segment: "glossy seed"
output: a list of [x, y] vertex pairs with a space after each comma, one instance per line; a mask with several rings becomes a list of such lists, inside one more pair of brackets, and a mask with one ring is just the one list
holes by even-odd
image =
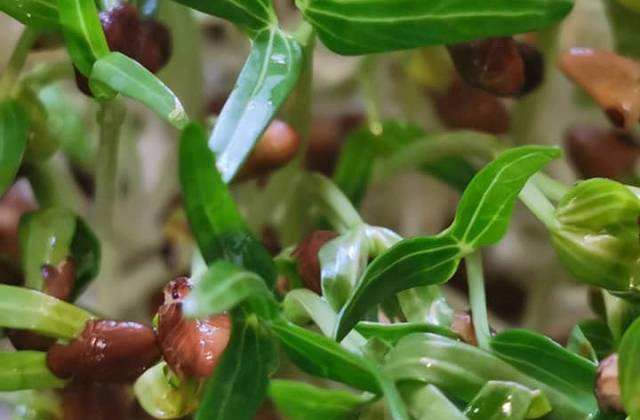
[[515, 41], [509, 37], [491, 38], [452, 45], [448, 47], [451, 57], [460, 76], [469, 84], [498, 96], [511, 96], [520, 94], [525, 86], [525, 66]]
[[229, 341], [231, 325], [228, 315], [224, 314], [201, 320], [186, 319], [182, 312], [182, 301], [192, 286], [187, 278], [179, 278], [169, 283], [165, 290], [165, 303], [158, 309], [158, 318], [157, 335], [164, 359], [174, 372], [182, 377], [203, 378], [211, 376], [217, 364]]
[[106, 320], [89, 320], [81, 334], [66, 345], [56, 343], [49, 350], [47, 354], [47, 364], [50, 370], [57, 376], [64, 379], [73, 379], [83, 381], [116, 382], [129, 382], [134, 380], [148, 368], [158, 361], [160, 357], [160, 353], [153, 330], [147, 326], [134, 322]]
[[606, 412], [612, 411], [624, 413], [624, 407], [622, 403], [618, 374], [618, 354], [614, 353], [601, 361], [598, 368], [595, 391], [599, 407]]
[[570, 162], [580, 176], [584, 178], [601, 177], [613, 179], [620, 179], [627, 175], [631, 174], [640, 155], [640, 149], [629, 136], [614, 129], [584, 126], [579, 126], [569, 130], [565, 137], [565, 145]]
[[236, 180], [244, 180], [267, 175], [272, 172], [283, 166], [294, 158], [298, 151], [300, 144], [300, 138], [296, 131], [283, 121], [278, 120], [274, 120], [269, 126], [264, 134], [257, 144], [246, 162], [236, 176]]
[[169, 29], [163, 24], [157, 21], [151, 19], [147, 19], [140, 22], [137, 37], [135, 43], [135, 49], [133, 56], [136, 60], [151, 72], [155, 73], [162, 69], [168, 62], [171, 56], [172, 50], [172, 41]]
[[338, 236], [335, 232], [318, 230], [313, 232], [305, 237], [292, 252], [292, 256], [296, 259], [297, 263], [298, 272], [302, 280], [305, 287], [319, 294], [322, 294], [321, 285], [321, 268], [318, 253], [324, 245]]
[[607, 115], [614, 126], [628, 130], [638, 123], [640, 116], [640, 63], [609, 51], [586, 48], [574, 48], [561, 55], [559, 63], [564, 74], [585, 90], [599, 105]]
[[480, 89], [471, 86], [459, 79], [455, 79], [444, 94], [432, 94], [432, 99], [436, 112], [446, 126], [456, 129], [469, 129], [498, 135], [507, 133], [510, 126], [510, 117], [505, 105], [496, 97]]
[[540, 51], [534, 46], [528, 43], [522, 42], [517, 42], [518, 51], [523, 61], [524, 69], [524, 84], [519, 94], [524, 95], [530, 93], [539, 87], [544, 81], [545, 69], [544, 58]]
[[56, 266], [45, 265], [40, 269], [44, 280], [44, 292], [49, 295], [65, 301], [71, 297], [75, 281], [76, 269], [76, 265], [71, 257], [67, 257]]

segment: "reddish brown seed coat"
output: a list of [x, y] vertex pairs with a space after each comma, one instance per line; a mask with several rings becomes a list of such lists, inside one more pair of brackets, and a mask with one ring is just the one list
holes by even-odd
[[296, 131], [283, 121], [278, 120], [274, 120], [269, 126], [236, 177], [237, 180], [244, 180], [264, 176], [283, 166], [296, 156], [300, 145], [300, 138]]
[[335, 232], [329, 231], [314, 231], [303, 239], [292, 253], [297, 262], [298, 272], [305, 286], [316, 293], [321, 294], [321, 277], [320, 264], [318, 252], [324, 245], [338, 236]]
[[520, 94], [525, 84], [525, 72], [524, 63], [515, 41], [509, 37], [491, 38], [452, 45], [448, 47], [451, 56], [456, 68], [463, 79], [471, 85], [482, 89], [499, 96], [510, 96]]
[[625, 134], [613, 129], [606, 129], [595, 127], [581, 126], [583, 127], [575, 127], [568, 131], [565, 137], [565, 144], [570, 162], [581, 177], [587, 178], [596, 177], [602, 177], [614, 179], [619, 179], [632, 172], [637, 161], [640, 156], [640, 147], [636, 146]]
[[451, 329], [455, 332], [461, 337], [463, 341], [474, 346], [478, 346], [478, 344], [472, 320], [471, 314], [467, 312], [461, 312], [457, 311], [454, 315], [454, 319], [452, 324]]
[[126, 420], [131, 418], [129, 415], [129, 399], [126, 388], [120, 384], [82, 383], [73, 382], [58, 392], [61, 398], [63, 417], [64, 420]]
[[70, 299], [75, 281], [76, 269], [76, 265], [71, 257], [67, 257], [56, 266], [44, 265], [41, 270], [44, 281], [44, 292], [49, 295], [62, 300], [66, 301]]
[[64, 379], [72, 378], [82, 381], [117, 382], [128, 382], [134, 380], [148, 368], [158, 361], [160, 357], [160, 352], [156, 343], [156, 338], [152, 329], [141, 324], [133, 322], [106, 320], [89, 320], [81, 334], [67, 345], [55, 344], [49, 350], [47, 356], [47, 364], [50, 370], [57, 376]]
[[615, 126], [628, 130], [638, 123], [640, 116], [640, 63], [609, 51], [585, 48], [575, 48], [561, 55], [559, 63], [562, 71], [571, 79], [586, 91], [601, 107]]
[[459, 79], [455, 79], [444, 94], [432, 96], [434, 107], [439, 116], [447, 127], [458, 129], [469, 129], [498, 135], [507, 133], [510, 126], [510, 116], [505, 106], [500, 99], [480, 89], [472, 87]]
[[187, 278], [179, 278], [169, 283], [165, 291], [165, 303], [158, 309], [158, 326], [157, 330], [158, 340], [165, 360], [174, 372], [182, 376], [198, 378], [205, 378], [212, 375], [217, 364], [229, 341], [231, 325], [229, 316], [225, 314], [202, 320], [193, 320], [184, 318], [182, 311], [182, 301], [192, 287]]
[[599, 406], [603, 411], [614, 411], [624, 413], [624, 407], [621, 398], [621, 393], [618, 376], [618, 354], [614, 353], [601, 361], [598, 368], [595, 391]]

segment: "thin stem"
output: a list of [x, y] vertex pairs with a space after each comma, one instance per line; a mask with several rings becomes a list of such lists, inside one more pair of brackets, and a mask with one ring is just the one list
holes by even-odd
[[547, 175], [543, 173], [538, 173], [533, 176], [532, 180], [537, 187], [549, 198], [554, 201], [560, 201], [569, 190], [568, 186]]
[[469, 292], [469, 297], [472, 314], [472, 321], [479, 347], [485, 350], [489, 349], [490, 332], [488, 318], [486, 303], [484, 281], [483, 269], [481, 251], [477, 250], [465, 257], [465, 261], [467, 270], [467, 277]]
[[555, 208], [534, 182], [529, 181], [522, 190], [519, 196], [520, 199], [539, 220], [549, 229], [556, 229], [558, 222], [555, 217]]
[[379, 103], [376, 91], [374, 78], [377, 60], [376, 56], [367, 56], [363, 59], [360, 74], [360, 82], [364, 98], [366, 116], [368, 125], [371, 132], [376, 135], [381, 134], [382, 130], [381, 113], [379, 107]]
[[39, 36], [39, 32], [31, 27], [26, 27], [23, 31], [14, 49], [0, 81], [0, 97], [4, 97], [12, 95], [17, 89], [17, 81], [20, 73], [25, 63], [32, 46]]
[[117, 161], [120, 131], [125, 115], [126, 109], [122, 103], [117, 100], [114, 100], [102, 103], [98, 116], [100, 139], [97, 153], [95, 209], [96, 220], [99, 227], [108, 231], [112, 225], [114, 209], [117, 192]]

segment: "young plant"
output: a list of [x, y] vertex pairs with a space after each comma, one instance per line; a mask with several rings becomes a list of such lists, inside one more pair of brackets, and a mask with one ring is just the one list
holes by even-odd
[[[0, 391], [17, 418], [138, 418], [133, 407], [155, 418], [250, 419], [268, 415], [293, 419], [608, 419], [640, 419], [640, 193], [630, 172], [639, 153], [635, 133], [640, 114], [640, 52], [634, 35], [640, 16], [636, 0], [605, 0], [616, 42], [616, 51], [580, 48], [557, 54], [557, 30], [574, 5], [568, 0], [297, 0], [298, 26], [291, 32], [275, 0], [156, 1], [0, 0], [0, 10], [25, 26], [0, 79], [0, 301], [0, 327], [13, 349], [0, 352]], [[581, 321], [571, 332], [566, 347], [530, 328], [491, 329], [483, 257], [519, 220], [513, 211], [520, 200], [536, 218], [560, 264], [577, 281], [591, 288], [597, 319]], [[314, 155], [310, 133], [314, 52], [318, 41], [337, 55], [363, 56], [358, 75], [367, 121], [346, 137], [330, 177], [307, 170]], [[435, 177], [461, 193], [452, 222], [437, 234], [404, 237], [389, 229], [367, 223], [358, 210], [371, 186], [411, 169]], [[553, 101], [545, 81], [558, 60], [560, 69], [588, 93], [617, 129], [573, 130], [568, 139], [569, 156], [584, 176], [601, 176], [566, 185], [541, 171], [564, 156], [560, 147], [530, 143], [540, 108]], [[186, 74], [199, 73], [196, 35], [183, 43], [197, 23], [190, 9], [228, 21], [249, 40], [250, 50], [234, 87], [214, 121], [199, 118], [199, 85]], [[145, 211], [163, 207], [165, 235], [137, 260], [165, 257], [163, 299], [154, 306], [152, 326], [122, 318], [122, 311], [112, 310], [122, 299], [141, 307], [147, 293], [131, 281], [117, 282], [134, 263], [118, 264], [115, 255], [132, 253], [138, 238], [117, 207], [133, 190]], [[135, 125], [128, 116], [137, 109], [122, 97], [135, 101], [161, 119], [178, 139], [164, 172], [176, 166], [180, 197], [169, 205], [149, 194], [122, 159]], [[377, 84], [385, 59], [404, 72], [393, 86], [420, 93], [433, 103], [432, 125], [421, 124], [409, 105], [403, 118], [389, 119]], [[96, 108], [97, 147], [89, 139], [90, 124], [76, 115], [63, 80], [74, 80], [87, 108]], [[467, 283], [469, 313], [453, 307], [442, 289], [460, 270], [462, 261]], [[38, 44], [50, 39], [67, 54], [64, 62], [25, 66], [28, 55]], [[499, 97], [510, 97], [522, 121], [510, 128], [509, 109]], [[182, 253], [192, 260], [186, 277], [177, 259]], [[609, 150], [626, 159], [607, 164]], [[33, 197], [20, 189], [25, 177]], [[92, 181], [81, 193], [83, 175]]]

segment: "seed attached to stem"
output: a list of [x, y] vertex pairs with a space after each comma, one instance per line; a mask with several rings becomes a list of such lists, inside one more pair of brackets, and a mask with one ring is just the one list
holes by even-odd
[[133, 322], [106, 320], [89, 320], [81, 334], [66, 345], [56, 343], [49, 350], [47, 354], [47, 364], [50, 370], [57, 376], [64, 379], [73, 379], [83, 381], [116, 382], [129, 382], [134, 380], [148, 368], [158, 361], [160, 357], [160, 352], [156, 343], [156, 338], [152, 329], [139, 323]]
[[305, 286], [309, 289], [319, 294], [322, 294], [321, 285], [321, 278], [320, 263], [318, 253], [322, 247], [328, 242], [334, 239], [338, 236], [335, 232], [329, 231], [314, 231], [303, 239], [292, 253], [297, 261], [298, 272]]
[[182, 377], [205, 378], [212, 375], [217, 364], [229, 341], [231, 325], [229, 316], [225, 314], [218, 315], [210, 318], [193, 320], [184, 318], [182, 310], [182, 301], [189, 292], [192, 286], [189, 279], [183, 277], [170, 282], [165, 289], [165, 301], [158, 311], [158, 320], [157, 335], [164, 359], [174, 372]]
[[606, 412], [609, 411], [624, 413], [624, 407], [622, 403], [620, 386], [618, 378], [618, 354], [614, 353], [601, 361], [598, 368], [595, 391], [599, 407]]
[[586, 48], [574, 48], [560, 56], [560, 67], [564, 74], [585, 90], [596, 101], [616, 127], [628, 130], [638, 123], [640, 116], [640, 63], [625, 57], [620, 56], [610, 51]]

